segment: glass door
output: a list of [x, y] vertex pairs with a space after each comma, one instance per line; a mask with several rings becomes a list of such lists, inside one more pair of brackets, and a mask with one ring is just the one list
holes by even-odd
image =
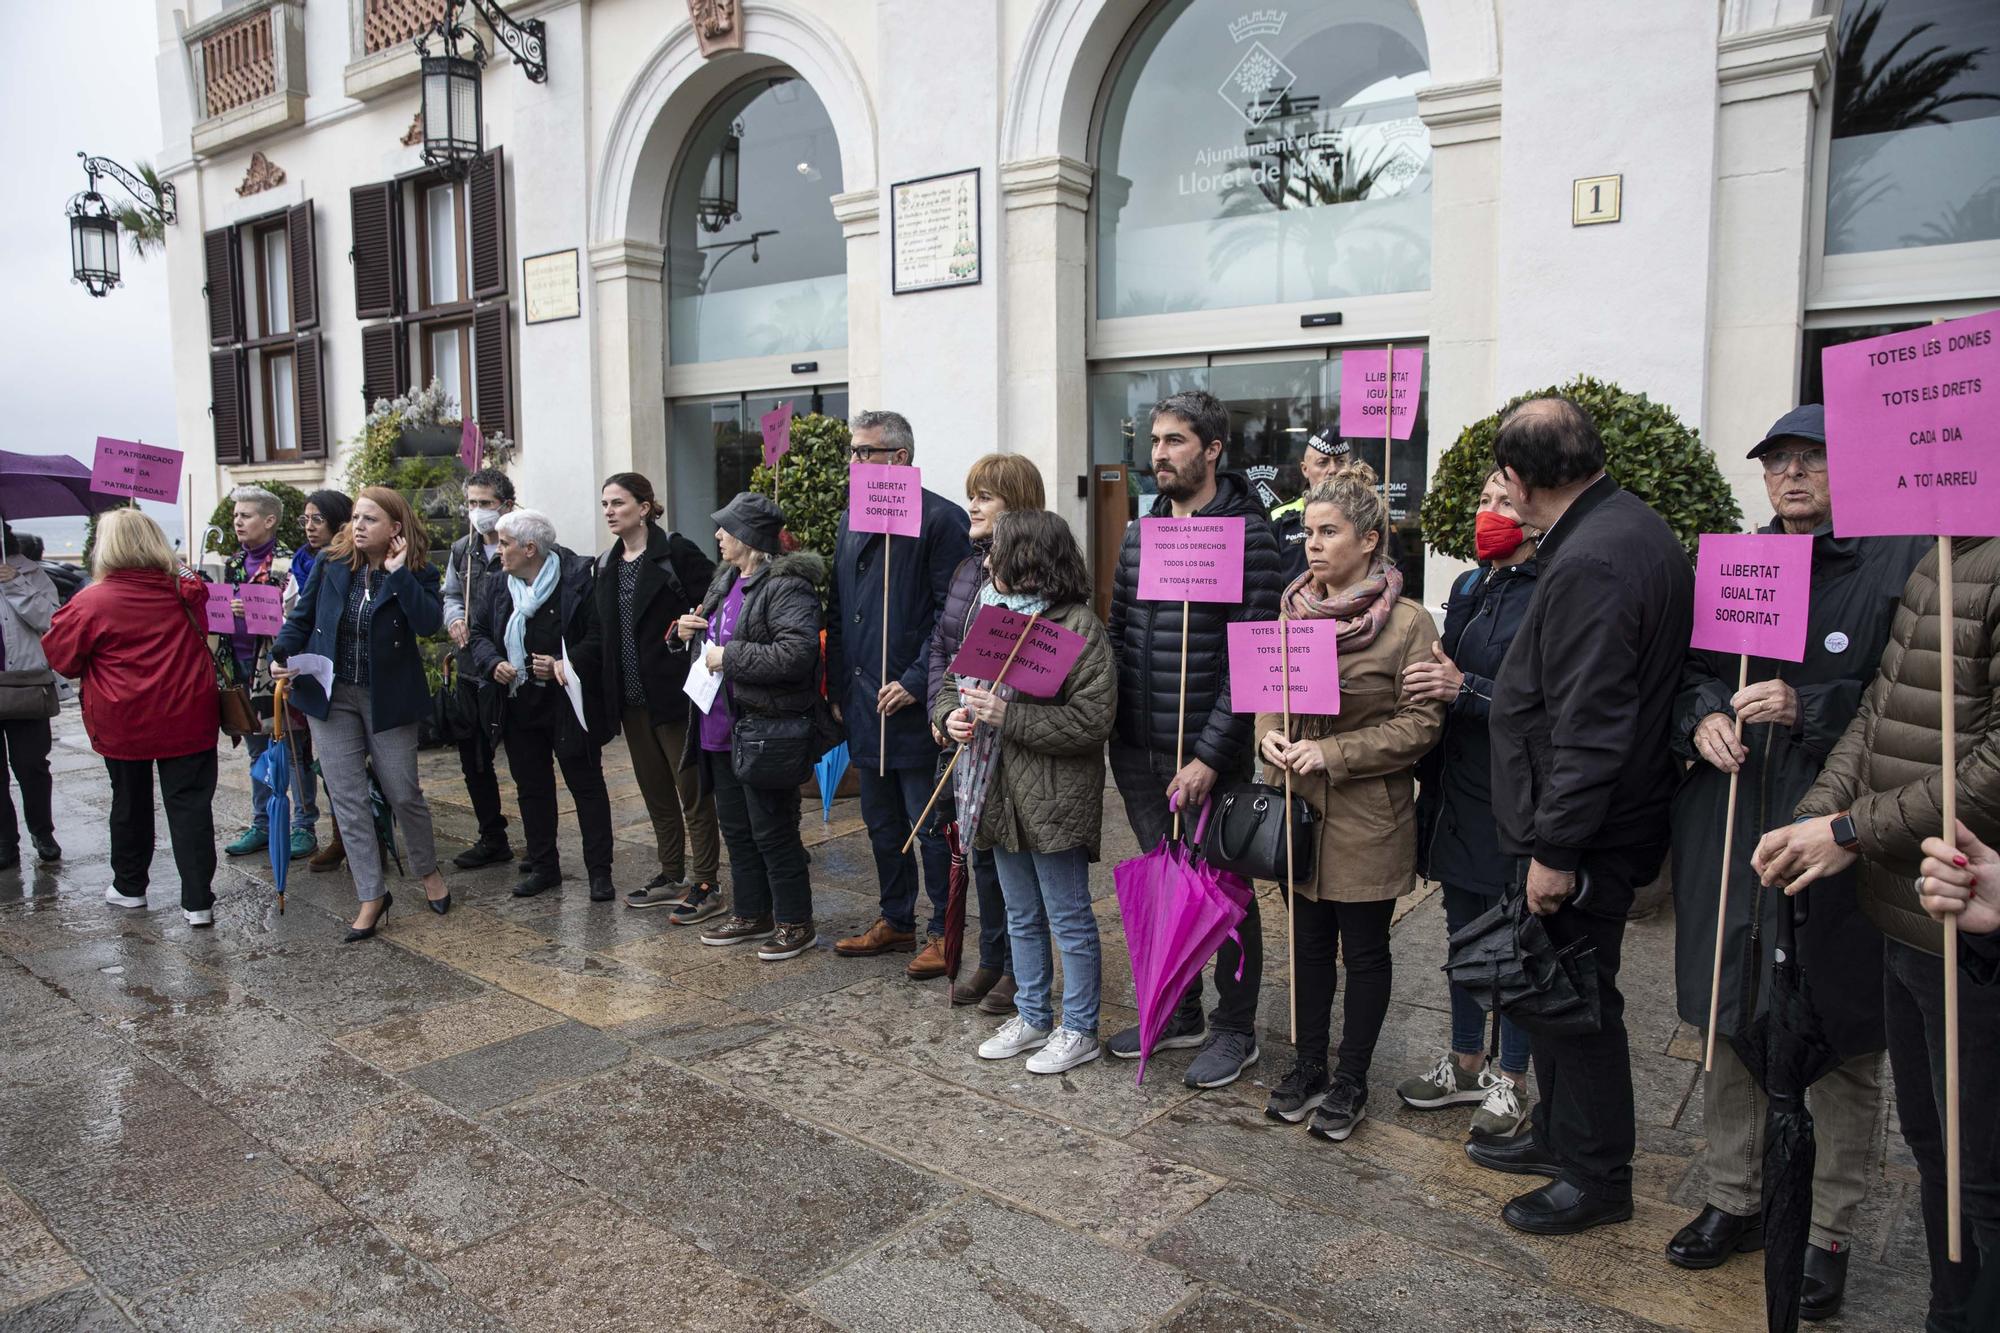
[[669, 517], [673, 528], [713, 553], [711, 514], [748, 486], [752, 472], [762, 461], [760, 417], [789, 400], [796, 415], [820, 414], [845, 419], [849, 411], [847, 385], [831, 384], [773, 392], [769, 391], [680, 400], [669, 403], [671, 488]]

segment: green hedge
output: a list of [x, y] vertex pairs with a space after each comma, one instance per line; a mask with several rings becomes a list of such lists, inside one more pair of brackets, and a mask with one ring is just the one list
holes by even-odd
[[[790, 452], [781, 462], [777, 498], [786, 520], [786, 528], [799, 548], [811, 550], [825, 557], [831, 566], [839, 522], [846, 511], [851, 432], [846, 422], [817, 413], [792, 419]], [[770, 495], [773, 483], [773, 471], [760, 464], [752, 471], [750, 488]]]

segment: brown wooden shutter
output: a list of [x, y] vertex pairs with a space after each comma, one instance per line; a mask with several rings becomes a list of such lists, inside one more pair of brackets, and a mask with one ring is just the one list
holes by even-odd
[[350, 257], [354, 273], [356, 316], [361, 319], [387, 318], [402, 313], [402, 241], [397, 203], [399, 187], [393, 181], [354, 187], [349, 194], [353, 242]]
[[245, 464], [250, 458], [248, 380], [245, 354], [241, 349], [228, 348], [211, 352], [211, 406], [217, 464]]
[[316, 241], [312, 201], [308, 200], [287, 210], [287, 236], [289, 265], [291, 324], [295, 332], [317, 327], [320, 312], [317, 282]]
[[480, 308], [474, 315], [474, 349], [476, 418], [484, 435], [503, 433], [512, 439], [515, 435], [512, 407], [511, 368], [511, 308], [509, 303], [503, 302]]
[[398, 398], [408, 387], [407, 341], [403, 324], [398, 323], [372, 325], [362, 329], [362, 388], [365, 410], [369, 410], [377, 400]]
[[297, 340], [295, 354], [295, 378], [298, 403], [297, 418], [297, 439], [302, 460], [321, 460], [328, 456], [323, 367], [324, 343], [322, 334], [315, 332], [300, 335]]
[[219, 345], [242, 340], [243, 318], [240, 277], [240, 251], [235, 227], [227, 227], [204, 233], [204, 248], [210, 343]]
[[470, 278], [473, 298], [481, 300], [506, 294], [508, 271], [505, 229], [505, 176], [502, 150], [496, 147], [473, 163], [468, 184], [470, 251]]

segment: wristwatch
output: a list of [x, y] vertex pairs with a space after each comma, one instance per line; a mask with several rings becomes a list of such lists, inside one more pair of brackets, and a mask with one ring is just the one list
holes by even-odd
[[1850, 812], [1842, 811], [1834, 816], [1831, 823], [1831, 835], [1838, 846], [1844, 850], [1853, 851], [1859, 849], [1859, 839], [1855, 824]]

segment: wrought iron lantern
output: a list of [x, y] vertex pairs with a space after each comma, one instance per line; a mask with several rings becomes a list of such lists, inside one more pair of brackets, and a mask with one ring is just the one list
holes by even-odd
[[141, 208], [167, 225], [177, 221], [175, 190], [171, 183], [161, 183], [157, 190], [112, 160], [80, 152], [89, 182], [86, 190], [71, 197], [66, 210], [69, 221], [73, 281], [82, 285], [95, 297], [103, 297], [122, 283], [118, 243], [120, 230], [117, 217], [97, 187], [101, 177], [108, 175], [123, 185]]
[[[434, 27], [415, 38], [421, 66], [422, 159], [428, 164], [461, 175], [483, 154], [481, 76], [488, 57], [484, 42], [460, 18], [468, 0], [447, 0]], [[473, 7], [484, 17], [501, 45], [514, 55], [530, 82], [546, 82], [545, 26], [539, 18], [516, 22], [492, 0], [470, 0]], [[440, 48], [434, 55], [429, 45], [434, 39]]]
[[703, 229], [711, 234], [719, 232], [728, 224], [740, 219], [739, 195], [742, 122], [734, 122], [705, 168], [697, 204], [697, 217]]

